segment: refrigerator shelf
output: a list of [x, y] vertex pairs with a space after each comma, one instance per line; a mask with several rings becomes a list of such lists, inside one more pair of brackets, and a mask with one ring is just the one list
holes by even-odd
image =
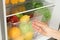
[[56, 5], [52, 4], [49, 4], [51, 5], [48, 5], [41, 7], [36, 8], [25, 11], [12, 14], [5, 16], [8, 17], [13, 16], [19, 14], [25, 13], [33, 11], [44, 8], [48, 7], [52, 7]]

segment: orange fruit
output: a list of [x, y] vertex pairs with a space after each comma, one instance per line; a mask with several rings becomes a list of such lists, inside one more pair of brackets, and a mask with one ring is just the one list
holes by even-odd
[[13, 4], [13, 5], [18, 3], [18, 0], [11, 0], [11, 4]]
[[20, 29], [16, 27], [13, 27], [9, 29], [8, 32], [8, 37], [13, 39], [14, 38], [15, 38], [21, 35], [21, 33]]
[[5, 0], [5, 4], [8, 5], [9, 4], [9, 0]]
[[27, 0], [19, 0], [20, 3], [22, 3], [26, 1]]

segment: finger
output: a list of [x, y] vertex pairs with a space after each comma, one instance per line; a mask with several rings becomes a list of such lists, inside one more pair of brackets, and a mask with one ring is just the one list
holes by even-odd
[[37, 26], [33, 25], [35, 27], [33, 27], [35, 31], [36, 31], [44, 35], [46, 35], [46, 32], [44, 31], [40, 28], [38, 30]]
[[43, 29], [41, 27], [33, 23], [33, 24], [31, 25], [37, 29]]
[[41, 25], [37, 25], [34, 21], [32, 25], [32, 26], [38, 29], [41, 29], [39, 28], [44, 29], [39, 26]]
[[47, 24], [36, 19], [35, 18], [34, 22], [37, 22], [42, 24], [43, 25], [47, 25]]
[[38, 31], [38, 33], [40, 29], [41, 32], [41, 29], [34, 25], [33, 26], [34, 30]]
[[34, 21], [33, 24], [39, 26], [40, 28], [41, 25], [42, 24], [36, 21]]
[[47, 26], [47, 25], [39, 21], [36, 20], [32, 23], [42, 28], [46, 28]]
[[35, 28], [39, 30], [39, 27], [37, 25], [33, 24], [32, 23], [33, 28]]
[[40, 31], [44, 31], [41, 27], [37, 27], [39, 26], [33, 24], [33, 28], [36, 29], [36, 30], [42, 32]]

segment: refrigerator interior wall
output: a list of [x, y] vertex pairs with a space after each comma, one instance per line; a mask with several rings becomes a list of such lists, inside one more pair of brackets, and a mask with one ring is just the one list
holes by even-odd
[[55, 0], [44, 0], [50, 3], [55, 3]]

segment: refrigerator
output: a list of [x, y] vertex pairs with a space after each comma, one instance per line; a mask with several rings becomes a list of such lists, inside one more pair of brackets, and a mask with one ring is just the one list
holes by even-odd
[[1, 34], [0, 32], [1, 36], [1, 40], [47, 40], [51, 38], [52, 37], [48, 37], [41, 34], [35, 30], [34, 30], [32, 26], [32, 22], [36, 19], [45, 23], [50, 27], [56, 30], [58, 30], [59, 26], [60, 18], [59, 19], [60, 16], [59, 11], [59, 7], [58, 3], [59, 5], [59, 0], [0, 0], [0, 6], [1, 4], [0, 9], [0, 28]]

